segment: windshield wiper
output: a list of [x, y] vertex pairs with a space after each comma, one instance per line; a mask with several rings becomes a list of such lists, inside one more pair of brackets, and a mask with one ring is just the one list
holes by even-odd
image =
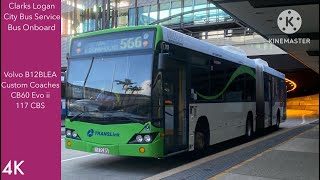
[[[78, 109], [76, 110], [81, 111], [80, 113], [74, 116], [70, 119], [71, 123], [73, 121], [77, 118], [86, 113], [101, 113], [103, 114], [102, 117], [94, 117], [97, 118], [106, 120], [110, 118], [110, 119], [115, 118], [126, 118], [122, 120], [129, 120], [133, 122], [142, 123], [140, 124], [145, 124], [145, 121], [140, 119], [136, 117], [133, 117], [133, 115], [127, 114], [123, 112], [115, 111], [101, 111], [97, 110], [91, 111], [86, 111]], [[103, 120], [98, 120], [101, 121]]]
[[121, 116], [119, 117], [124, 117], [134, 122], [137, 122], [141, 124], [145, 124], [145, 121], [135, 118], [128, 116]]
[[95, 112], [99, 112], [97, 111], [82, 111], [84, 112], [80, 112], [80, 113], [76, 115], [71, 118], [70, 117], [70, 122], [72, 122], [77, 118], [86, 113]]
[[79, 110], [81, 109], [75, 108], [75, 109], [79, 111], [81, 111], [81, 112], [71, 118], [70, 117], [70, 122], [72, 122], [77, 118], [86, 113], [100, 112], [97, 110], [91, 111], [87, 111], [85, 110], [86, 108], [84, 105], [84, 110]]
[[[132, 116], [132, 115], [121, 112], [113, 111], [109, 112], [111, 111], [105, 111], [105, 113], [109, 113], [105, 116], [103, 117], [106, 118], [126, 118], [128, 120], [132, 120], [130, 121], [137, 122], [143, 124], [146, 122], [144, 121], [139, 119]], [[100, 111], [99, 111], [99, 113], [104, 113]], [[120, 113], [119, 115], [116, 113]]]

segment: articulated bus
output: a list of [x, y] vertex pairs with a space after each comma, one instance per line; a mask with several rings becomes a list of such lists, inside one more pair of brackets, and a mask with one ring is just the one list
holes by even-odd
[[140, 26], [103, 30], [79, 35], [72, 38], [70, 50], [68, 57], [68, 68], [66, 78], [66, 93], [67, 115], [65, 123], [66, 130], [65, 147], [70, 149], [94, 153], [117, 155], [161, 158], [187, 151], [200, 151], [211, 145], [242, 136], [250, 137], [254, 133], [269, 127], [278, 128], [280, 123], [286, 120], [286, 96], [285, 75], [271, 68], [262, 59], [250, 59], [243, 55], [210, 44], [161, 26]]

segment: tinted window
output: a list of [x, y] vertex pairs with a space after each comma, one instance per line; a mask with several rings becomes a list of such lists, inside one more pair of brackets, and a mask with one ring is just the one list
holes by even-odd
[[[255, 101], [256, 97], [256, 80], [253, 76], [246, 74], [245, 77], [245, 88], [244, 97], [244, 101], [249, 101], [247, 102], [254, 101]], [[253, 68], [252, 70], [254, 71]]]
[[225, 101], [230, 102], [242, 101], [243, 100], [244, 90], [244, 82], [245, 82], [243, 74], [236, 74], [237, 69], [240, 67], [239, 65], [232, 63], [229, 62], [226, 71], [226, 76], [227, 78], [226, 85], [225, 85], [227, 88], [225, 92]]
[[207, 96], [209, 95], [210, 91], [210, 82], [209, 84], [210, 76], [210, 72], [208, 68], [206, 67], [192, 66], [191, 69], [191, 89], [195, 89], [194, 90], [197, 95], [197, 100], [207, 100], [206, 97]]
[[214, 101], [220, 101], [224, 99], [224, 91], [223, 93], [226, 83], [226, 78], [227, 80], [226, 74], [226, 70], [228, 67], [228, 63], [222, 60], [220, 60], [216, 59], [212, 61], [213, 63], [213, 71], [211, 71], [211, 91], [210, 95], [213, 97], [211, 99]]

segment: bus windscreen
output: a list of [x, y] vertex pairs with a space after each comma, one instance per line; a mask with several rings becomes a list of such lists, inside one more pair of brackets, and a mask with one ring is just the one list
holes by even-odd
[[70, 55], [72, 56], [89, 55], [94, 54], [109, 53], [121, 51], [142, 50], [147, 49], [151, 49], [154, 47], [154, 43], [155, 31], [153, 30], [140, 30], [136, 31], [131, 31], [111, 33], [106, 34], [74, 39], [71, 45], [71, 51]]

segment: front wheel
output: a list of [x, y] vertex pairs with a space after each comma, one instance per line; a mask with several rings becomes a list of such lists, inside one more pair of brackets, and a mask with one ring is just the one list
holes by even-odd
[[195, 132], [194, 141], [194, 150], [192, 154], [192, 158], [197, 159], [204, 157], [206, 154], [206, 148], [207, 148], [209, 144], [208, 145], [208, 140], [207, 133], [205, 133], [205, 131], [196, 130]]
[[196, 131], [195, 134], [195, 143], [194, 141], [195, 145], [195, 150], [203, 150], [205, 148], [206, 144], [206, 138], [205, 133], [204, 133], [200, 131]]

